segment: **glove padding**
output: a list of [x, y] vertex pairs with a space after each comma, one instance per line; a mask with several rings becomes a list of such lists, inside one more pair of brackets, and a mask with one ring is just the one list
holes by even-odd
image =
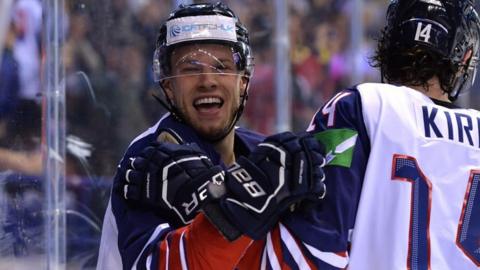
[[210, 183], [208, 188], [210, 199], [218, 198], [218, 204], [210, 203], [204, 207], [205, 214], [228, 239], [232, 241], [242, 233], [246, 234], [254, 239], [261, 239], [273, 226], [278, 220], [283, 212], [302, 201], [306, 200], [317, 204], [325, 195], [324, 175], [322, 167], [325, 163], [323, 155], [323, 149], [316, 139], [307, 134], [299, 137], [289, 131], [269, 137], [250, 154], [248, 158], [242, 157], [227, 171], [224, 183], [220, 181]]
[[156, 143], [144, 149], [138, 157], [132, 158], [128, 169], [125, 174], [125, 184], [123, 190], [123, 195], [126, 199], [155, 209], [163, 214], [172, 217], [174, 226], [181, 226], [190, 223], [197, 213], [207, 196], [206, 190], [206, 186], [211, 179], [217, 177], [224, 178], [224, 172], [220, 166], [213, 166], [210, 160], [196, 144], [191, 144], [181, 145], [165, 142], [161, 143]]

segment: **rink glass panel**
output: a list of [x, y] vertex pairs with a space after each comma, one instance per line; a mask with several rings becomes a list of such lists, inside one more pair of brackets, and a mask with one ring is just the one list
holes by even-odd
[[[44, 36], [38, 41], [42, 46], [37, 62], [43, 58], [42, 68], [38, 70], [38, 76], [43, 78], [38, 94], [25, 99], [6, 95], [5, 112], [0, 110], [0, 133], [1, 137], [0, 162], [0, 269], [56, 268], [49, 264], [53, 246], [64, 246], [65, 253], [59, 252], [60, 268], [77, 269], [93, 269], [96, 265], [103, 217], [117, 165], [129, 144], [136, 136], [155, 123], [165, 111], [151, 94], [162, 96], [162, 90], [152, 81], [151, 64], [158, 27], [167, 16], [175, 2], [170, 0], [148, 1], [109, 0], [105, 1], [82, 0], [84, 1], [64, 0], [62, 27], [57, 28], [60, 54], [55, 56], [51, 37]], [[275, 105], [278, 61], [275, 52], [276, 45], [275, 5], [280, 1], [225, 0], [249, 29], [255, 64], [254, 74], [251, 80], [248, 103], [239, 125], [267, 134], [277, 132], [276, 110], [290, 106], [291, 112], [290, 130], [299, 131], [304, 130], [316, 110], [339, 90], [362, 81], [379, 82], [379, 73], [368, 66], [368, 58], [374, 51], [373, 45], [383, 23], [386, 1], [374, 0], [328, 1], [288, 1], [288, 29], [283, 29], [288, 38], [290, 61], [290, 96], [281, 108]], [[56, 214], [64, 216], [66, 230], [52, 236], [65, 238], [55, 241], [44, 235], [48, 224]], [[465, 106], [479, 108], [480, 96], [477, 85], [465, 101]], [[56, 107], [50, 103], [58, 102], [49, 87], [64, 89], [63, 103]], [[62, 168], [51, 166], [55, 159], [50, 149], [61, 149]], [[53, 187], [64, 189], [63, 199], [59, 202], [51, 201]], [[50, 212], [47, 202], [60, 204], [52, 208], [61, 209], [61, 213]], [[60, 170], [61, 185], [54, 180]], [[58, 85], [54, 85], [55, 75], [59, 76]], [[43, 2], [51, 7], [53, 0]], [[363, 10], [354, 15], [351, 10]], [[52, 55], [56, 57], [57, 63], [51, 59]], [[46, 172], [44, 168], [57, 171]], [[44, 23], [47, 28], [52, 25]]]

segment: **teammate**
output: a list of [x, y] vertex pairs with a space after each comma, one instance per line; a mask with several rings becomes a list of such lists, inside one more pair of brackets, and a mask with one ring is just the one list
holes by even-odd
[[399, 0], [391, 2], [387, 12], [387, 22], [373, 59], [374, 66], [379, 67], [383, 77], [388, 83], [364, 83], [339, 93], [321, 108], [314, 117], [308, 130], [326, 146], [326, 184], [328, 192], [317, 217], [341, 230], [337, 241], [325, 242], [325, 249], [349, 252], [348, 270], [369, 269], [477, 269], [480, 265], [480, 112], [473, 110], [459, 108], [452, 103], [461, 93], [469, 89], [474, 81], [479, 55], [480, 20], [471, 0]]
[[[271, 230], [285, 210], [301, 214], [305, 200], [318, 201], [324, 194], [322, 171], [323, 158], [319, 144], [312, 138], [285, 133], [266, 138], [247, 130], [235, 127], [247, 99], [247, 88], [253, 67], [247, 31], [232, 11], [222, 3], [183, 5], [173, 12], [160, 31], [154, 58], [154, 73], [164, 91], [167, 101], [164, 105], [171, 111], [155, 125], [132, 142], [118, 168], [111, 197], [104, 221], [99, 259], [97, 269], [181, 269], [251, 269], [255, 264], [277, 268], [282, 254], [288, 257], [282, 264], [307, 264], [308, 259], [298, 253], [302, 247], [284, 227]], [[288, 246], [291, 252], [283, 251], [285, 241], [289, 241]], [[280, 240], [280, 234], [288, 236], [287, 240]]]

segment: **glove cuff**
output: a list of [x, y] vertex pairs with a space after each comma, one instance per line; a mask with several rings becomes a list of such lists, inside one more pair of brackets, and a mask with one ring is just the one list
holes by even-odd
[[208, 219], [222, 234], [228, 241], [232, 242], [237, 239], [242, 235], [242, 232], [235, 227], [228, 219], [224, 213], [218, 202], [219, 201], [213, 201], [203, 206], [203, 211], [205, 215]]

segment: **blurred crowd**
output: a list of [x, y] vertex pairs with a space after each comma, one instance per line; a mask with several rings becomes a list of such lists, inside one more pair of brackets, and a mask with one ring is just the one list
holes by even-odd
[[[65, 20], [63, 32], [63, 65], [65, 69], [66, 109], [66, 164], [67, 254], [70, 261], [75, 261], [84, 266], [93, 266], [100, 234], [101, 222], [106, 205], [112, 177], [122, 153], [134, 136], [154, 124], [165, 111], [152, 95], [162, 96], [162, 92], [152, 79], [151, 65], [158, 29], [174, 5], [172, 0], [65, 0]], [[0, 199], [0, 257], [23, 256], [41, 251], [43, 244], [42, 230], [45, 214], [42, 209], [44, 194], [42, 147], [45, 135], [42, 135], [42, 78], [46, 67], [42, 63], [45, 57], [45, 44], [42, 37], [42, 0], [14, 0], [7, 11], [4, 6], [1, 16], [9, 16], [4, 39], [0, 39], [1, 64], [0, 71]], [[289, 29], [275, 29], [275, 1], [255, 0], [225, 0], [249, 29], [255, 64], [255, 69], [250, 88], [250, 97], [240, 125], [268, 134], [276, 131], [275, 92], [276, 85], [275, 30], [289, 35], [291, 80], [292, 128], [296, 131], [304, 130], [318, 107], [337, 91], [352, 83], [353, 63], [350, 26], [353, 9], [352, 1], [340, 0], [288, 0]], [[362, 16], [366, 36], [361, 44], [355, 44], [356, 50], [362, 50], [364, 65], [359, 69], [363, 78], [378, 80], [377, 75], [367, 64], [368, 52], [372, 49], [368, 40], [378, 32], [377, 26], [382, 24], [385, 2], [371, 0], [366, 2]]]
[[[151, 95], [163, 95], [158, 86], [152, 80], [151, 63], [158, 29], [173, 5], [171, 0], [114, 0], [104, 1], [82, 0], [65, 1], [65, 19], [63, 55], [66, 73], [67, 133], [90, 145], [89, 170], [96, 175], [106, 176], [114, 173], [116, 164], [123, 151], [134, 136], [156, 122], [164, 110]], [[353, 61], [350, 38], [352, 1], [314, 0], [288, 1], [289, 13], [289, 29], [283, 30], [289, 33], [292, 85], [292, 128], [296, 131], [303, 130], [316, 109], [337, 90], [341, 89], [352, 83]], [[2, 65], [2, 90], [0, 96], [2, 120], [14, 117], [15, 105], [30, 101], [31, 110], [39, 110], [41, 97], [40, 90], [42, 41], [41, 36], [41, 0], [18, 0], [13, 3], [11, 24], [5, 43]], [[231, 0], [227, 2], [249, 28], [255, 61], [255, 70], [250, 89], [250, 97], [242, 123], [240, 124], [266, 134], [275, 132], [275, 70], [276, 66], [274, 34], [276, 30], [274, 23], [274, 5], [273, 1]], [[381, 1], [366, 1], [363, 16], [366, 38], [356, 47], [365, 52], [361, 77], [378, 80], [377, 74], [368, 67], [369, 39], [378, 31], [377, 26], [382, 23], [385, 2]], [[39, 138], [40, 128], [36, 127], [30, 137]], [[77, 154], [69, 152], [75, 159]]]
[[[155, 123], [164, 110], [152, 95], [162, 96], [162, 92], [152, 79], [151, 64], [158, 28], [173, 7], [172, 0], [66, 0], [63, 55], [65, 74], [67, 121], [67, 135], [74, 139], [66, 142], [80, 142], [66, 150], [78, 149], [85, 146], [89, 151], [67, 151], [72, 162], [67, 171], [74, 174], [87, 169], [89, 175], [111, 176], [123, 151], [135, 135]], [[241, 125], [266, 134], [275, 132], [276, 115], [275, 94], [275, 70], [277, 66], [275, 55], [275, 31], [283, 31], [288, 34], [290, 43], [290, 54], [292, 118], [292, 130], [297, 131], [304, 130], [315, 111], [337, 91], [364, 80], [379, 81], [379, 74], [368, 65], [369, 57], [373, 51], [373, 44], [383, 22], [386, 0], [364, 0], [360, 15], [363, 32], [359, 40], [351, 40], [352, 21], [355, 1], [341, 0], [287, 0], [289, 10], [288, 29], [280, 30], [274, 26], [275, 10], [273, 1], [259, 0], [227, 0], [227, 4], [236, 12], [249, 29], [255, 62], [255, 70], [250, 88], [250, 97]], [[38, 152], [41, 139], [41, 81], [43, 52], [41, 31], [42, 9], [40, 0], [14, 0], [10, 12], [5, 12], [10, 18], [3, 43], [0, 77], [0, 145], [11, 150], [22, 150], [31, 153]], [[12, 168], [30, 173], [41, 172], [41, 164], [26, 166], [25, 162], [5, 164], [0, 150], [0, 168]], [[88, 168], [83, 165], [88, 157]]]
[[[81, 226], [69, 243], [72, 249], [97, 245], [99, 238], [99, 231], [112, 177], [122, 153], [134, 136], [154, 124], [165, 111], [152, 95], [162, 96], [162, 92], [152, 79], [151, 65], [158, 28], [173, 7], [172, 0], [65, 0], [65, 15], [63, 55], [65, 68], [67, 155], [66, 167], [68, 200], [67, 206], [73, 217], [91, 225]], [[374, 49], [372, 45], [383, 23], [387, 0], [364, 0], [360, 15], [363, 32], [359, 40], [351, 41], [352, 19], [356, 11], [353, 0], [288, 0], [289, 16], [289, 29], [275, 29], [275, 1], [257, 0], [224, 0], [249, 28], [255, 63], [255, 69], [250, 88], [250, 96], [241, 125], [266, 134], [276, 132], [275, 77], [275, 31], [286, 31], [290, 40], [292, 124], [293, 131], [304, 130], [316, 110], [337, 91], [363, 80], [380, 81], [379, 74], [368, 65], [368, 60]], [[0, 191], [14, 200], [29, 198], [29, 204], [35, 205], [42, 191], [39, 187], [43, 168], [41, 159], [42, 125], [42, 96], [41, 87], [44, 51], [41, 33], [42, 11], [41, 0], [14, 0], [10, 11], [3, 10], [1, 15], [10, 17], [0, 53], [0, 172], [10, 171], [9, 177], [0, 173]], [[14, 227], [8, 219], [13, 210], [20, 211], [17, 204], [3, 211], [0, 198], [0, 242], [8, 238], [20, 240], [22, 234], [9, 228]], [[11, 253], [23, 254], [29, 238], [25, 236]], [[22, 217], [23, 225], [32, 223], [32, 217]], [[5, 244], [0, 246], [0, 255], [6, 252]], [[14, 186], [21, 181], [28, 184]]]
[[[136, 1], [122, 0], [100, 1], [85, 0], [81, 1], [67, 1], [67, 21], [65, 49], [65, 65], [67, 77], [67, 116], [69, 132], [89, 142], [102, 151], [102, 156], [94, 161], [95, 171], [102, 174], [112, 173], [117, 159], [134, 136], [157, 121], [163, 111], [161, 106], [152, 98], [152, 94], [163, 95], [158, 86], [152, 80], [151, 63], [158, 29], [172, 7], [172, 1], [154, 1], [150, 0]], [[295, 131], [303, 130], [318, 107], [338, 90], [351, 84], [352, 60], [349, 28], [352, 9], [351, 1], [314, 0], [289, 1], [289, 23], [290, 51], [292, 83], [292, 126]], [[226, 2], [249, 28], [255, 61], [255, 70], [250, 89], [250, 97], [243, 120], [240, 124], [266, 134], [275, 132], [275, 44], [274, 5], [273, 1], [231, 0]], [[385, 2], [366, 2], [364, 18], [367, 36], [378, 32], [377, 26], [382, 23]], [[377, 75], [368, 65], [366, 56], [362, 76], [378, 80]], [[367, 53], [371, 49], [366, 42], [357, 46]], [[103, 133], [108, 136], [96, 136]]]

